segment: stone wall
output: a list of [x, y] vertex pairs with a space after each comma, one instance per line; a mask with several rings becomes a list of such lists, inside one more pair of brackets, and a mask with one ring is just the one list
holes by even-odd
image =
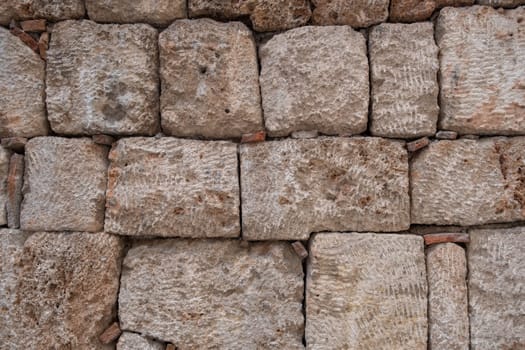
[[2, 0], [0, 12], [0, 349], [9, 349], [432, 349], [525, 350], [525, 8], [523, 0], [323, 0], [59, 0]]

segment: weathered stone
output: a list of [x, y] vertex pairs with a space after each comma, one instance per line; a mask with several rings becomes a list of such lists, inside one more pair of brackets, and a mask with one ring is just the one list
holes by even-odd
[[308, 257], [308, 252], [307, 250], [302, 243], [303, 242], [298, 241], [291, 243], [292, 247], [296, 253], [301, 259], [306, 259], [304, 258]]
[[160, 71], [162, 83], [161, 108], [163, 131], [167, 134], [177, 136], [202, 136], [212, 138], [222, 138], [239, 137], [245, 133], [255, 132], [263, 129], [258, 80], [258, 67], [255, 44], [251, 33], [245, 25], [239, 22], [222, 23], [207, 19], [183, 20], [177, 21], [159, 35], [160, 56]]
[[41, 32], [45, 32], [47, 29], [46, 24], [46, 20], [44, 19], [35, 19], [37, 20], [32, 20], [22, 21], [20, 24], [23, 31], [28, 32], [36, 32], [40, 33]]
[[99, 341], [103, 344], [108, 344], [117, 340], [122, 333], [118, 322], [113, 322], [99, 337]]
[[295, 131], [291, 133], [291, 137], [295, 139], [308, 139], [315, 138], [319, 136], [319, 134], [317, 130], [312, 130], [308, 131]]
[[453, 243], [445, 243], [432, 246], [427, 253], [427, 264], [429, 299], [429, 349], [436, 350], [469, 350], [469, 326], [468, 301], [466, 280], [467, 274], [465, 252], [463, 248]]
[[468, 233], [432, 233], [428, 234], [424, 234], [423, 238], [424, 238], [425, 245], [432, 245], [436, 244], [452, 242], [461, 243], [470, 243], [470, 238]]
[[47, 32], [45, 32], [41, 34], [38, 42], [38, 49], [40, 57], [44, 60], [47, 60], [47, 52], [49, 41], [49, 33]]
[[118, 341], [116, 349], [119, 350], [166, 350], [163, 344], [148, 339], [138, 334], [129, 332], [123, 332]]
[[242, 135], [240, 143], [247, 143], [264, 142], [266, 138], [266, 135], [265, 131], [261, 131], [254, 133], [244, 134]]
[[525, 134], [525, 64], [525, 30], [522, 22], [525, 17], [525, 7], [512, 10], [497, 11], [490, 7], [473, 6], [466, 8], [446, 8], [441, 11], [436, 26], [436, 37], [440, 50], [441, 113], [440, 127], [463, 134], [500, 135]]
[[525, 4], [525, 0], [476, 0], [476, 3], [480, 5], [492, 6], [498, 8], [502, 7], [505, 8], [513, 8]]
[[21, 214], [21, 228], [30, 231], [83, 231], [96, 232], [103, 229], [105, 195], [107, 176], [107, 148], [93, 143], [90, 139], [85, 138], [77, 139], [70, 139], [55, 137], [40, 137], [31, 139], [26, 145], [25, 162], [25, 173]]
[[8, 25], [12, 19], [21, 20], [36, 18], [43, 18], [52, 21], [59, 21], [67, 19], [74, 19], [84, 17], [84, 5], [82, 0], [2, 0], [0, 3], [0, 25]]
[[323, 25], [349, 25], [355, 28], [361, 28], [366, 27], [386, 21], [388, 17], [389, 0], [354, 0], [350, 1], [344, 0], [312, 0], [313, 6], [315, 6], [312, 16], [312, 20], [314, 24]]
[[309, 26], [295, 29], [276, 35], [260, 48], [261, 70], [260, 81], [266, 127], [270, 136], [285, 136], [294, 131], [303, 131], [316, 130], [322, 133], [331, 135], [350, 134], [358, 134], [366, 130], [369, 99], [369, 81], [366, 42], [364, 36], [348, 26], [329, 26], [323, 27]]
[[439, 112], [438, 99], [439, 86], [437, 80], [437, 72], [439, 68], [438, 55], [438, 48], [434, 40], [432, 22], [405, 24], [386, 23], [372, 28], [369, 34], [369, 46], [372, 92], [372, 109], [370, 130], [373, 135], [396, 138], [412, 138], [433, 135], [436, 131], [436, 126]]
[[471, 242], [468, 248], [468, 260], [469, 280], [468, 284], [470, 317], [471, 349], [475, 350], [490, 349], [522, 349], [525, 342], [525, 257], [523, 253], [525, 249], [525, 231], [523, 227], [515, 228], [491, 230], [470, 230]]
[[158, 85], [157, 30], [145, 24], [128, 24], [122, 25], [98, 24], [84, 19], [83, 21], [64, 21], [55, 25], [52, 32], [52, 38], [47, 55], [47, 67], [46, 84], [48, 116], [53, 131], [60, 134], [74, 135], [95, 134], [126, 135], [134, 134], [153, 135], [158, 131]]
[[439, 130], [435, 135], [436, 139], [452, 140], [457, 139], [458, 135], [457, 132], [451, 131]]
[[169, 239], [135, 243], [124, 260], [119, 297], [119, 317], [122, 328], [172, 343], [179, 349], [200, 349], [205, 348], [228, 349], [302, 349], [303, 321], [302, 307], [303, 293], [303, 271], [300, 259], [287, 242], [254, 243], [242, 248], [240, 240], [199, 240]]
[[474, 0], [391, 0], [389, 21], [396, 22], [414, 22], [423, 21], [431, 17], [435, 10], [449, 6], [468, 6], [474, 4]]
[[128, 235], [179, 237], [237, 237], [240, 233], [239, 206], [239, 192], [236, 144], [223, 141], [206, 141], [184, 140], [164, 137], [159, 139], [151, 138], [131, 138], [119, 140], [111, 152], [107, 197], [105, 231], [113, 233]]
[[[5, 209], [7, 214], [7, 223], [9, 228], [20, 228], [20, 207], [22, 200], [22, 190], [24, 171], [24, 155], [16, 154], [11, 155], [9, 163], [9, 171], [7, 181], [7, 200], [5, 205]], [[1, 199], [0, 204], [1, 206]]]
[[182, 18], [186, 17], [186, 0], [86, 0], [86, 9], [90, 19], [97, 22], [124, 23], [134, 23], [139, 22], [150, 23], [156, 25], [167, 25], [176, 19]]
[[376, 138], [326, 138], [322, 139], [287, 140], [240, 145], [243, 237], [249, 240], [281, 239], [294, 240], [307, 240], [311, 232], [335, 230], [389, 232], [405, 230], [410, 226], [407, 153], [402, 142]]
[[10, 156], [10, 152], [6, 149], [0, 146], [0, 226], [7, 224], [6, 206], [8, 199], [8, 181]]
[[4, 148], [12, 150], [19, 153], [23, 153], [25, 148], [25, 144], [27, 143], [27, 138], [21, 137], [10, 137], [8, 138], [2, 138], [1, 140], [1, 144]]
[[321, 233], [315, 235], [311, 242], [306, 281], [306, 341], [307, 349], [427, 349], [427, 287], [423, 241], [421, 237], [410, 235], [359, 233]]
[[2, 263], [0, 281], [4, 295], [2, 299], [4, 318], [0, 317], [0, 322], [7, 322], [7, 326], [0, 325], [0, 343], [7, 349], [112, 349], [99, 343], [98, 336], [111, 322], [115, 315], [123, 243], [117, 237], [103, 233], [35, 233], [26, 240], [27, 234], [13, 230], [0, 231]]
[[5, 29], [0, 27], [0, 73], [0, 118], [0, 137], [12, 137], [16, 136], [31, 137], [47, 134], [48, 128], [45, 114], [44, 95], [44, 63], [37, 54], [28, 47], [18, 38]]
[[412, 224], [460, 225], [465, 226], [501, 222], [509, 222], [525, 219], [525, 137], [505, 138], [488, 138], [477, 140], [469, 140], [441, 141], [432, 143], [413, 158], [411, 164], [411, 176]]
[[16, 27], [10, 30], [11, 34], [17, 37], [27, 46], [32, 50], [37, 53], [38, 53], [38, 42], [29, 34]]
[[115, 138], [111, 136], [107, 135], [99, 134], [98, 135], [94, 135], [93, 134], [92, 139], [94, 143], [103, 145], [110, 146], [115, 142]]
[[414, 152], [418, 151], [427, 146], [430, 144], [430, 141], [427, 136], [422, 138], [418, 139], [411, 142], [408, 142], [406, 145], [408, 151], [410, 152]]
[[307, 0], [258, 0], [236, 1], [212, 0], [189, 0], [189, 17], [211, 17], [221, 19], [237, 19], [245, 16], [249, 16], [254, 29], [259, 32], [270, 31], [280, 31], [285, 30], [303, 25], [310, 19], [311, 13], [310, 7]]

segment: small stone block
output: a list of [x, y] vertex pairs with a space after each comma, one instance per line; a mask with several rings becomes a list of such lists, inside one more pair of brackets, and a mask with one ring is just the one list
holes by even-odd
[[91, 136], [94, 143], [104, 145], [110, 146], [115, 142], [115, 138], [108, 135], [99, 134]]
[[22, 199], [22, 190], [24, 171], [24, 156], [15, 153], [11, 157], [9, 165], [9, 170], [7, 182], [7, 198], [6, 207], [8, 228], [20, 228], [20, 207]]
[[417, 140], [410, 142], [409, 141], [406, 145], [408, 151], [410, 152], [414, 152], [419, 150], [429, 145], [430, 141], [428, 137], [424, 137]]
[[38, 44], [40, 57], [44, 60], [47, 60], [47, 52], [49, 40], [49, 33], [47, 32], [43, 32], [45, 33], [42, 33], [39, 39]]
[[103, 344], [108, 344], [118, 339], [122, 332], [121, 330], [118, 322], [115, 322], [109, 326], [99, 337], [100, 342]]
[[452, 140], [457, 139], [458, 135], [458, 133], [454, 131], [450, 131], [440, 130], [435, 134], [435, 138], [437, 139], [448, 140]]
[[296, 131], [292, 132], [291, 137], [295, 139], [310, 139], [315, 138], [318, 136], [318, 132], [317, 130], [314, 130], [310, 131]]
[[431, 245], [441, 243], [453, 242], [456, 243], [469, 243], [470, 239], [469, 235], [465, 233], [438, 233], [434, 234], [427, 234], [423, 236], [425, 245]]
[[2, 138], [1, 143], [3, 147], [19, 153], [23, 153], [25, 148], [25, 144], [27, 143], [27, 138], [21, 137], [9, 137], [7, 138]]
[[259, 131], [259, 132], [247, 134], [243, 134], [241, 139], [241, 143], [250, 143], [261, 142], [265, 141], [266, 135], [267, 134], [263, 131]]
[[46, 20], [44, 19], [37, 19], [33, 20], [29, 20], [20, 22], [21, 27], [23, 31], [28, 32], [38, 32], [36, 33], [45, 32], [46, 30]]
[[308, 252], [307, 250], [302, 243], [303, 242], [297, 241], [292, 243], [292, 246], [297, 255], [302, 259], [305, 259], [307, 256], [308, 258]]
[[176, 350], [176, 346], [175, 345], [170, 343], [171, 344], [167, 344], [166, 346], [166, 350]]

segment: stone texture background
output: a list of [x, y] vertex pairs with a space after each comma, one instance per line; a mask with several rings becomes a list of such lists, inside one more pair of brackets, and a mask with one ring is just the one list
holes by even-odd
[[344, 349], [525, 350], [525, 0], [136, 0], [4, 0], [0, 2], [0, 349], [117, 349], [121, 350], [244, 349]]

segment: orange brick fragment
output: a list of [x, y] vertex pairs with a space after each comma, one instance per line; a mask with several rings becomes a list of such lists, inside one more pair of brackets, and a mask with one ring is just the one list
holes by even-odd
[[465, 233], [439, 233], [435, 234], [428, 234], [423, 236], [425, 245], [430, 245], [434, 244], [451, 242], [460, 243], [469, 243], [470, 239], [469, 235]]
[[34, 20], [28, 20], [20, 22], [23, 31], [28, 32], [45, 32], [46, 30], [46, 20], [44, 19], [36, 19]]
[[259, 132], [247, 134], [242, 135], [241, 142], [242, 143], [252, 143], [261, 142], [265, 141], [266, 134], [265, 131], [259, 131]]
[[423, 148], [429, 145], [430, 141], [428, 137], [424, 137], [408, 143], [407, 144], [407, 150], [410, 152], [414, 152]]
[[119, 323], [115, 322], [109, 326], [99, 337], [100, 342], [103, 344], [108, 344], [116, 340], [120, 336], [122, 332], [120, 328]]

